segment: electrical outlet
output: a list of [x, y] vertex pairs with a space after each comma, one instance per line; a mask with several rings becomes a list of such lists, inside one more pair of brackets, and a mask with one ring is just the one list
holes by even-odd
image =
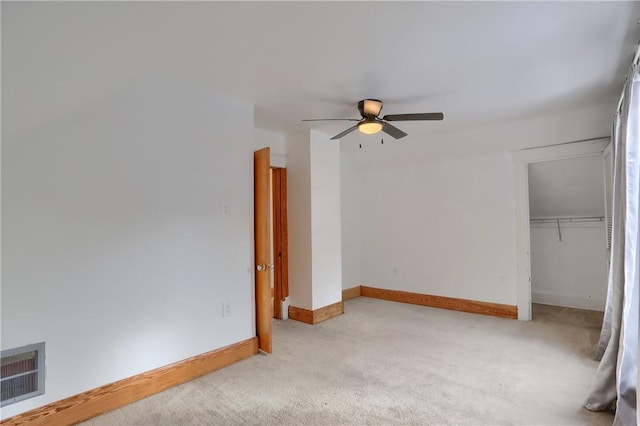
[[226, 318], [226, 317], [230, 317], [232, 314], [231, 304], [228, 302], [223, 302], [222, 305], [222, 316]]

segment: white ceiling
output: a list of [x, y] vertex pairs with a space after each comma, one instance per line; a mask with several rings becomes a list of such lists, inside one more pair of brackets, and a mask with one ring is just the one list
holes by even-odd
[[541, 162], [529, 164], [529, 191], [530, 217], [534, 218], [557, 217], [599, 217], [604, 216], [604, 185], [603, 160], [601, 156], [590, 156]]
[[[285, 133], [306, 125], [299, 121], [304, 118], [357, 117], [356, 102], [368, 96], [385, 100], [384, 113], [444, 111], [446, 121], [434, 123], [404, 123], [401, 127], [413, 133], [464, 129], [544, 114], [552, 114], [604, 101], [614, 105], [639, 38], [639, 2], [186, 2], [64, 2], [36, 2], [14, 3], [2, 1], [2, 125], [8, 133], [63, 116], [157, 75], [183, 79], [255, 104], [257, 127]], [[311, 126], [331, 135], [346, 128], [345, 123], [318, 123]]]

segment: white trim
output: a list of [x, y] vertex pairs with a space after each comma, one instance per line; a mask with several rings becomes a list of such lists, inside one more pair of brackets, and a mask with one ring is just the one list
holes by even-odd
[[528, 163], [586, 156], [601, 154], [609, 142], [609, 138], [536, 148], [512, 152], [514, 177], [516, 228], [516, 268], [517, 304], [519, 320], [531, 320], [530, 239], [529, 196], [528, 171]]
[[286, 168], [287, 164], [287, 155], [283, 155], [271, 153], [270, 156], [270, 167]]

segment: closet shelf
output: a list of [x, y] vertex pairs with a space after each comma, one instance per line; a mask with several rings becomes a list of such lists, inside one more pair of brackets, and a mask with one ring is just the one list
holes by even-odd
[[530, 223], [537, 223], [535, 224], [544, 223], [569, 223], [576, 222], [574, 223], [589, 222], [604, 222], [605, 218], [604, 216], [593, 216], [591, 217], [556, 217], [534, 218], [530, 218]]

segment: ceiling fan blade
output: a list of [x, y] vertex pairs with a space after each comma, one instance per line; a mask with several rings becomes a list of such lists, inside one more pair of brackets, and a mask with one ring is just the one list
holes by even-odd
[[402, 114], [397, 114], [385, 115], [381, 120], [392, 121], [409, 121], [432, 120], [444, 120], [444, 114], [440, 112], [438, 113], [424, 113]]
[[359, 121], [362, 119], [304, 119], [301, 121], [308, 121], [306, 122], [317, 121]]
[[354, 131], [358, 128], [358, 125], [356, 125], [346, 130], [331, 138], [331, 140], [339, 139], [348, 134]]
[[404, 137], [407, 136], [407, 133], [388, 123], [383, 123], [382, 131], [388, 134], [396, 139], [399, 139]]

